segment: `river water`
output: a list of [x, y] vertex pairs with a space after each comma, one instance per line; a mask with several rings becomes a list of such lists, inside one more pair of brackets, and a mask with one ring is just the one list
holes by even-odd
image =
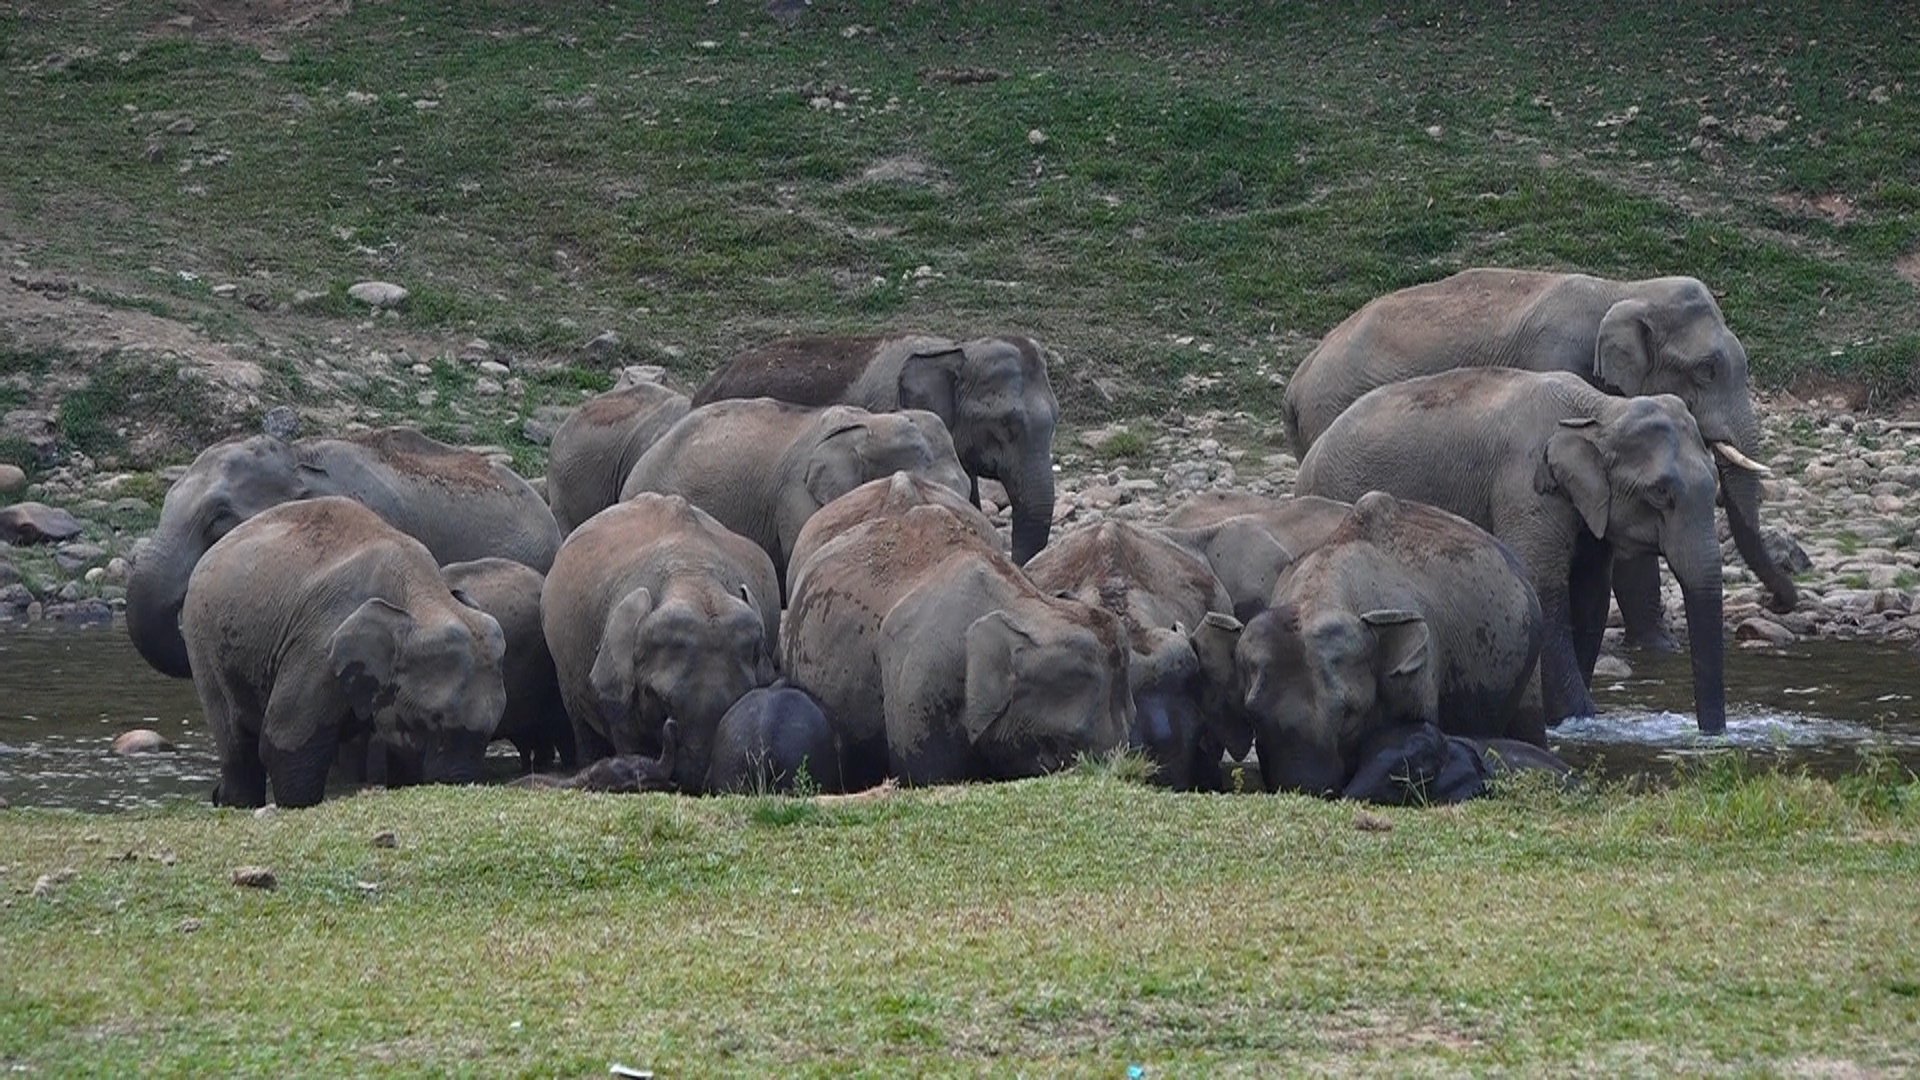
[[[1685, 758], [1734, 745], [1762, 759], [1833, 776], [1857, 767], [1863, 752], [1881, 753], [1920, 773], [1920, 658], [1899, 645], [1810, 641], [1785, 650], [1728, 650], [1729, 730], [1723, 737], [1699, 737], [1690, 714], [1690, 674], [1686, 657], [1633, 656], [1634, 677], [1594, 687], [1602, 715], [1564, 723], [1549, 736], [1557, 752], [1574, 765], [1608, 776], [1667, 772]], [[162, 677], [142, 662], [119, 626], [80, 628], [0, 625], [0, 796], [15, 806], [49, 806], [104, 811], [154, 805], [173, 798], [205, 801], [218, 775], [215, 753], [190, 682]], [[116, 735], [133, 728], [153, 728], [177, 746], [177, 751], [123, 758], [110, 749]], [[494, 763], [504, 776], [512, 773], [511, 748], [499, 743]]]

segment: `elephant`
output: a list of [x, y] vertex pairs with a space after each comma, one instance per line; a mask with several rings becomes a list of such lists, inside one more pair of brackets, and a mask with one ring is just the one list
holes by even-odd
[[[1572, 372], [1604, 391], [1624, 396], [1676, 395], [1687, 405], [1706, 443], [1716, 453], [1727, 524], [1743, 560], [1765, 585], [1771, 610], [1786, 613], [1797, 604], [1797, 589], [1788, 571], [1769, 556], [1760, 533], [1759, 428], [1753, 411], [1747, 356], [1707, 286], [1690, 276], [1618, 281], [1576, 274], [1481, 268], [1375, 298], [1339, 325], [1302, 361], [1283, 394], [1283, 416], [1296, 454], [1302, 456], [1345, 407], [1376, 386], [1459, 367], [1488, 366]], [[1667, 650], [1676, 649], [1660, 604], [1657, 560], [1651, 553], [1625, 560], [1615, 568], [1615, 584], [1629, 643]]]
[[806, 691], [782, 681], [747, 693], [722, 716], [714, 741], [704, 790], [716, 794], [792, 794], [809, 785], [813, 793], [841, 791], [839, 753], [836, 734], [818, 702]]
[[774, 681], [772, 653], [781, 625], [776, 574], [765, 552], [680, 496], [644, 493], [601, 511], [570, 533], [556, 556], [541, 596], [542, 623], [581, 760], [591, 762], [606, 756], [654, 753], [668, 717], [677, 721], [680, 733], [675, 779], [682, 790], [698, 791], [705, 780], [714, 733], [722, 716], [744, 693]]
[[885, 478], [871, 480], [828, 503], [808, 519], [795, 539], [788, 566], [788, 590], [797, 589], [800, 569], [820, 546], [850, 529], [875, 517], [896, 515], [915, 505], [936, 504], [951, 510], [987, 544], [1001, 551], [1001, 539], [990, 518], [947, 486], [901, 470]]
[[1681, 583], [1687, 618], [1697, 721], [1702, 732], [1717, 733], [1725, 726], [1721, 562], [1714, 517], [1715, 463], [1683, 401], [1672, 395], [1623, 398], [1601, 393], [1575, 375], [1500, 368], [1463, 368], [1382, 386], [1361, 397], [1328, 427], [1301, 463], [1297, 484], [1301, 492], [1353, 499], [1375, 488], [1447, 509], [1475, 523], [1507, 544], [1526, 566], [1543, 611], [1545, 634], [1539, 667], [1547, 722], [1594, 711], [1588, 684], [1604, 630], [1611, 562], [1616, 555], [1662, 554]]
[[1124, 744], [1134, 719], [1125, 628], [1112, 612], [1047, 595], [955, 513], [939, 505], [920, 505], [851, 529], [820, 548], [798, 572], [800, 582], [781, 627], [780, 654], [786, 676], [816, 697], [841, 736], [843, 785], [861, 791], [889, 775], [908, 785], [1020, 778], [1055, 771], [1081, 755], [1102, 753]]
[[1295, 559], [1318, 546], [1345, 520], [1350, 506], [1344, 502], [1312, 496], [1274, 499], [1241, 490], [1202, 492], [1175, 506], [1162, 520], [1158, 532], [1206, 559], [1232, 600], [1234, 617], [1244, 622], [1265, 609], [1280, 575]]
[[327, 495], [354, 497], [398, 529], [422, 541], [440, 564], [497, 555], [546, 571], [559, 545], [560, 532], [547, 505], [524, 479], [480, 455], [437, 442], [409, 428], [387, 428], [343, 437], [289, 441], [265, 434], [222, 442], [202, 452], [166, 495], [152, 539], [136, 558], [126, 591], [126, 627], [137, 650], [156, 670], [173, 677], [188, 677], [191, 669], [178, 621], [191, 572], [204, 553], [233, 527], [276, 504]]
[[1477, 525], [1440, 509], [1370, 490], [1352, 505], [1344, 523], [1327, 541], [1291, 565], [1276, 586], [1270, 607], [1240, 628], [1202, 640], [1202, 647], [1231, 653], [1267, 788], [1325, 794], [1342, 792], [1371, 754], [1368, 747], [1385, 732], [1429, 722], [1449, 734], [1517, 739], [1545, 746], [1545, 726], [1537, 702], [1525, 709], [1543, 639], [1542, 611], [1524, 567], [1508, 548]]
[[309, 806], [320, 802], [339, 742], [369, 729], [375, 739], [418, 759], [428, 782], [468, 782], [479, 778], [485, 750], [507, 704], [502, 665], [507, 643], [498, 621], [452, 595], [427, 548], [351, 498], [328, 496], [274, 506], [233, 527], [200, 558], [189, 583], [181, 621], [196, 689], [221, 758], [221, 778], [212, 798], [217, 805], [264, 805], [269, 781], [279, 806]]
[[541, 605], [545, 576], [538, 571], [509, 559], [493, 557], [447, 564], [441, 568], [442, 578], [455, 594], [496, 619], [505, 635], [506, 651], [503, 672], [507, 695], [506, 706], [493, 738], [511, 741], [519, 752], [522, 772], [551, 768], [556, 762], [567, 769], [578, 765], [573, 732], [560, 692], [556, 669], [543, 632]]
[[1177, 790], [1223, 790], [1222, 755], [1230, 750], [1236, 760], [1247, 756], [1253, 730], [1237, 695], [1232, 653], [1198, 648], [1193, 640], [1210, 614], [1231, 612], [1232, 600], [1203, 557], [1144, 527], [1126, 521], [1105, 521], [1081, 527], [1058, 538], [1025, 566], [1029, 577], [1044, 592], [1108, 610], [1119, 617], [1130, 639], [1129, 680], [1136, 715], [1128, 744], [1145, 752], [1155, 766], [1153, 781]]
[[970, 482], [967, 490], [974, 505], [979, 506], [979, 478], [997, 479], [1006, 490], [1011, 512], [1011, 550], [1015, 562], [1023, 565], [1046, 544], [1051, 530], [1055, 493], [1051, 446], [1059, 410], [1041, 347], [1027, 337], [987, 337], [961, 342], [921, 334], [886, 337], [817, 337], [779, 340], [738, 355], [723, 363], [692, 396], [695, 407], [723, 399], [763, 395], [804, 405], [850, 404], [878, 412], [906, 409], [930, 410], [945, 423]]
[[724, 526], [760, 545], [773, 562], [784, 597], [790, 553], [803, 525], [821, 507], [863, 483], [904, 469], [964, 493], [967, 484], [946, 429], [936, 416], [920, 409], [878, 414], [853, 406], [806, 407], [764, 398], [719, 401], [694, 408], [643, 455], [626, 480], [621, 493], [623, 500], [644, 492], [676, 493], [715, 517]]
[[546, 479], [546, 497], [563, 536], [598, 511], [618, 501], [626, 478], [645, 451], [690, 410], [688, 397], [653, 382], [641, 382], [599, 394], [570, 413], [554, 432], [550, 445]]
[[617, 793], [676, 793], [681, 790], [675, 780], [678, 735], [676, 723], [670, 718], [663, 726], [660, 736], [661, 749], [657, 756], [627, 754], [604, 757], [568, 776], [556, 776], [544, 773], [530, 773], [515, 780], [510, 786]]

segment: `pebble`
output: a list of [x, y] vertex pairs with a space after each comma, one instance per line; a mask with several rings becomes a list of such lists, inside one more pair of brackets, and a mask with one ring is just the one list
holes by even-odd
[[259, 866], [243, 866], [232, 869], [231, 880], [235, 886], [268, 890], [277, 889], [277, 878], [270, 868]]
[[381, 281], [363, 281], [350, 286], [347, 291], [350, 298], [377, 309], [394, 307], [404, 302], [410, 294], [406, 288], [393, 283]]

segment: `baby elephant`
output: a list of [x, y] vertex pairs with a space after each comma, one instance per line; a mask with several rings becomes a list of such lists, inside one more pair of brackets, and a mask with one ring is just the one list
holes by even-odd
[[265, 804], [269, 777], [280, 806], [308, 806], [319, 802], [340, 740], [370, 730], [372, 737], [417, 760], [427, 781], [471, 781], [479, 778], [485, 749], [505, 709], [503, 630], [494, 618], [453, 597], [428, 549], [352, 499], [330, 496], [280, 504], [234, 527], [200, 559], [188, 586], [181, 622], [196, 688], [221, 757], [221, 779], [213, 801], [242, 807]]
[[595, 791], [605, 793], [647, 793], [654, 792], [677, 793], [680, 789], [673, 777], [677, 754], [676, 724], [670, 719], [661, 730], [661, 752], [657, 757], [638, 754], [624, 754], [602, 758], [571, 776], [561, 777], [540, 773], [532, 773], [517, 779], [511, 786]]
[[815, 791], [832, 792], [840, 790], [839, 751], [835, 734], [818, 702], [805, 691], [782, 682], [746, 693], [722, 718], [714, 739], [706, 789], [715, 794], [797, 793], [803, 775]]

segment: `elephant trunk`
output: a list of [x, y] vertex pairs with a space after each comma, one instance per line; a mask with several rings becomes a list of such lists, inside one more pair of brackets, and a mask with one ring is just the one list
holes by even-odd
[[1681, 586], [1687, 622], [1697, 721], [1700, 732], [1714, 734], [1725, 731], [1724, 644], [1722, 577], [1718, 550], [1710, 525], [1700, 527], [1701, 539], [1690, 543], [1684, 551], [1668, 550], [1663, 552]]
[[1295, 792], [1326, 797], [1337, 797], [1347, 783], [1347, 767], [1339, 752], [1328, 745], [1304, 738], [1277, 738], [1269, 736], [1256, 740], [1263, 779], [1270, 792]]
[[1782, 614], [1797, 606], [1797, 589], [1787, 572], [1770, 557], [1759, 534], [1761, 491], [1761, 478], [1751, 464], [1760, 457], [1758, 424], [1746, 395], [1742, 394], [1730, 405], [1702, 409], [1696, 417], [1701, 423], [1701, 434], [1710, 447], [1724, 443], [1748, 460], [1744, 463], [1730, 460], [1724, 452], [1714, 454], [1729, 529], [1742, 559], [1770, 593], [1769, 608]]
[[484, 776], [484, 757], [489, 738], [477, 733], [461, 732], [436, 741], [425, 753], [422, 763], [422, 778], [424, 782], [442, 784], [471, 784], [480, 782]]
[[1759, 533], [1758, 507], [1760, 499], [1760, 478], [1750, 470], [1721, 461], [1719, 467], [1723, 498], [1728, 525], [1736, 547], [1743, 560], [1755, 573], [1770, 595], [1768, 607], [1779, 614], [1790, 611], [1797, 606], [1797, 588], [1787, 571], [1771, 558]]
[[1046, 546], [1050, 533], [1055, 502], [1055, 486], [1050, 457], [1043, 455], [1037, 464], [1009, 474], [1001, 478], [1011, 504], [1011, 556], [1017, 564], [1023, 565]]
[[185, 584], [192, 570], [192, 565], [181, 568], [174, 566], [176, 560], [163, 555], [157, 558], [149, 554], [142, 554], [128, 583], [125, 614], [128, 634], [140, 655], [156, 670], [170, 677], [190, 678], [191, 669], [185, 641], [178, 625], [184, 600]]

